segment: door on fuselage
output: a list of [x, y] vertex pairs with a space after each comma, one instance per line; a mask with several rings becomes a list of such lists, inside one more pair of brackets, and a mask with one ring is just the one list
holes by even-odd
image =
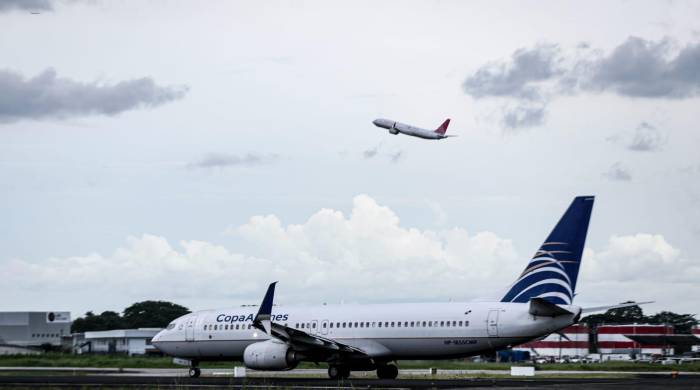
[[491, 309], [488, 314], [487, 321], [487, 332], [489, 337], [498, 337], [498, 325], [499, 309]]
[[189, 317], [185, 325], [185, 340], [188, 341], [194, 341], [195, 333], [195, 326], [197, 317], [193, 315]]

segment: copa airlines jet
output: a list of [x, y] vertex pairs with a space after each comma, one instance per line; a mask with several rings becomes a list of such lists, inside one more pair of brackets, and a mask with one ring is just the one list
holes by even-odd
[[273, 306], [275, 283], [271, 283], [258, 309], [250, 306], [194, 312], [176, 319], [152, 339], [152, 343], [165, 353], [179, 358], [190, 365], [190, 376], [199, 377], [198, 362], [210, 360], [242, 360], [247, 368], [259, 370], [289, 370], [302, 361], [327, 363], [330, 378], [347, 378], [352, 370], [376, 370], [378, 378], [396, 378], [399, 369], [392, 362], [405, 359], [446, 359], [467, 357], [516, 345], [540, 338], [576, 323], [583, 313], [633, 305], [634, 303], [584, 309], [573, 304], [580, 263], [594, 200], [592, 196], [576, 197], [561, 219], [521, 273], [499, 301], [473, 303], [467, 302], [398, 304], [296, 306]]
[[400, 133], [426, 139], [437, 139], [437, 140], [456, 136], [454, 135], [446, 135], [447, 128], [451, 120], [448, 117], [436, 130], [431, 130], [415, 127], [405, 124], [387, 119], [377, 119], [373, 121], [374, 125], [381, 128], [388, 129], [390, 133], [395, 135]]

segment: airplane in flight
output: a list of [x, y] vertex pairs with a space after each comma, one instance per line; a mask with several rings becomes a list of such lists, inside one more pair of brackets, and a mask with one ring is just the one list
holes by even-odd
[[247, 306], [195, 312], [177, 318], [152, 339], [152, 344], [166, 354], [176, 357], [176, 361], [189, 366], [189, 376], [200, 376], [199, 362], [213, 360], [243, 361], [246, 367], [257, 370], [290, 370], [302, 361], [328, 364], [328, 376], [335, 379], [348, 378], [351, 372], [376, 370], [378, 378], [391, 379], [398, 377], [398, 367], [391, 362], [415, 359], [450, 359], [467, 357], [514, 346], [555, 333], [577, 322], [584, 313], [642, 304], [630, 303], [601, 307], [583, 308], [573, 304], [577, 280], [594, 198], [590, 196], [575, 197], [563, 216], [514, 282], [500, 299], [492, 302], [461, 302], [331, 305], [309, 306], [277, 306], [273, 304], [276, 282], [270, 284], [259, 308]]
[[436, 139], [438, 140], [450, 137], [454, 137], [457, 135], [445, 135], [450, 122], [449, 118], [444, 121], [437, 129], [433, 130], [424, 129], [387, 119], [383, 119], [375, 119], [372, 123], [376, 126], [381, 128], [388, 129], [390, 133], [395, 135], [400, 133], [411, 136], [427, 139]]

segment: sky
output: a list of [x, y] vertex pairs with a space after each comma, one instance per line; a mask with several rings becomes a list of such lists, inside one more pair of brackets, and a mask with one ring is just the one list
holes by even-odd
[[[693, 1], [335, 1], [162, 1], [0, 0], [0, 267], [3, 271], [0, 310], [68, 310], [76, 317], [88, 311], [121, 310], [133, 302], [149, 299], [170, 300], [194, 310], [259, 302], [269, 282], [279, 280], [277, 302], [284, 304], [494, 300], [513, 281], [576, 195], [597, 196], [574, 303], [594, 306], [631, 300], [656, 302], [644, 307], [650, 314], [664, 309], [692, 314], [700, 312], [700, 109], [700, 4]], [[391, 134], [371, 124], [379, 116], [431, 129], [451, 117], [448, 140], [432, 141]]]

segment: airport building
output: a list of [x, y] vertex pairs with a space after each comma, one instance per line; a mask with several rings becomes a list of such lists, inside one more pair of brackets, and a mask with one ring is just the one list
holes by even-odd
[[669, 325], [632, 324], [630, 325], [601, 325], [597, 327], [597, 348], [599, 353], [604, 354], [621, 354], [666, 355], [674, 353], [673, 343], [668, 336], [673, 335], [674, 331], [673, 327]]
[[163, 329], [157, 328], [139, 328], [137, 329], [126, 329], [99, 331], [91, 331], [73, 335], [73, 348], [74, 352], [79, 354], [86, 353], [118, 354], [136, 355], [155, 354], [161, 353], [151, 343], [151, 339]]
[[532, 356], [565, 357], [577, 357], [586, 356], [590, 352], [589, 329], [586, 324], [576, 324], [562, 330], [562, 335], [556, 334], [551, 334], [544, 339], [523, 344], [513, 348], [514, 350], [529, 351]]
[[[700, 338], [700, 326], [694, 326], [691, 332], [695, 337]], [[699, 352], [700, 352], [700, 345], [695, 345], [692, 347], [692, 351]]]
[[70, 312], [43, 312], [25, 311], [23, 312], [0, 312], [0, 346], [3, 346], [3, 350], [16, 352], [18, 348], [37, 347], [45, 347], [49, 346], [53, 348], [61, 347], [62, 343], [62, 337], [70, 335], [70, 329], [71, 323]]

